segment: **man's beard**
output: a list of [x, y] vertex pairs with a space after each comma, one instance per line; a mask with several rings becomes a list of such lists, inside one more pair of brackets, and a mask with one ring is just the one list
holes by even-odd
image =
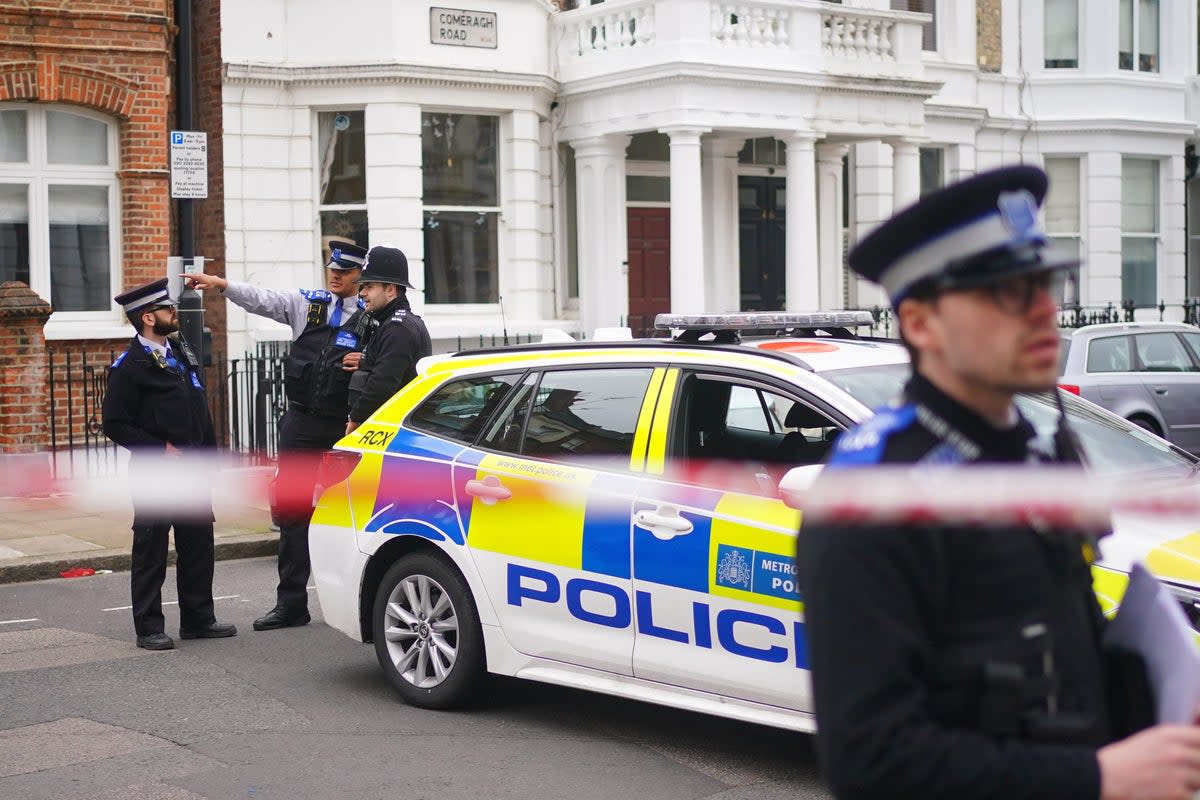
[[178, 323], [174, 321], [161, 321], [156, 319], [152, 329], [155, 334], [159, 336], [166, 336], [176, 332], [180, 329]]

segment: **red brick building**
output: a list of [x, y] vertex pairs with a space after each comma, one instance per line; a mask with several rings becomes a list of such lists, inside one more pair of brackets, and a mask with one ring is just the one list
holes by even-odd
[[[168, 256], [179, 252], [175, 220], [178, 202], [170, 200], [168, 132], [175, 126], [176, 47], [180, 30], [173, 0], [0, 0], [0, 343], [0, 453], [44, 450], [50, 441], [47, 350], [58, 360], [69, 354], [90, 364], [106, 363], [111, 351], [123, 349], [132, 331], [111, 298], [124, 289], [164, 276]], [[212, 268], [223, 272], [224, 226], [222, 194], [220, 0], [192, 0], [195, 75], [195, 129], [208, 131], [209, 199], [195, 201], [196, 253], [217, 262]], [[214, 331], [214, 350], [223, 350], [224, 303], [211, 300], [204, 323]], [[89, 422], [76, 401], [58, 396], [57, 411], [72, 406], [75, 426]]]

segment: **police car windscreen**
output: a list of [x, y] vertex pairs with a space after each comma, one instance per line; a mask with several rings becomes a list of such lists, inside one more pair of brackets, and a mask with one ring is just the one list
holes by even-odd
[[909, 363], [895, 363], [829, 370], [820, 372], [821, 376], [852, 396], [868, 408], [877, 410], [899, 395], [910, 373]]
[[[1086, 401], [1069, 394], [1060, 392], [1072, 429], [1076, 434], [1086, 454], [1090, 471], [1100, 475], [1133, 475], [1166, 479], [1190, 476], [1199, 461], [1172, 444]], [[1057, 427], [1058, 409], [1050, 393], [1020, 395], [1016, 400], [1022, 413], [1034, 426], [1040, 436], [1051, 438]]]

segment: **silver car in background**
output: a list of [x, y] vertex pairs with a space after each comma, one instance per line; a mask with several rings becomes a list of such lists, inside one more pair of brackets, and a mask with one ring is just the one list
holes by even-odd
[[1133, 322], [1092, 325], [1062, 332], [1062, 347], [1059, 386], [1095, 403], [1194, 454], [1200, 454], [1200, 328], [1182, 323], [1154, 322]]

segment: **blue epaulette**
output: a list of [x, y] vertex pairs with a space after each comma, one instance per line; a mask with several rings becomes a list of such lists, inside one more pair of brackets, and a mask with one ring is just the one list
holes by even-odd
[[879, 463], [883, 457], [888, 437], [909, 427], [917, 418], [916, 408], [913, 404], [879, 409], [874, 416], [846, 432], [839, 437], [829, 458], [826, 463], [827, 467], [858, 466]]
[[333, 296], [329, 291], [322, 289], [300, 289], [299, 292], [310, 302], [328, 303], [333, 300]]
[[128, 354], [128, 349], [126, 351], [120, 354], [111, 365], [110, 369], [114, 369], [119, 367]]

